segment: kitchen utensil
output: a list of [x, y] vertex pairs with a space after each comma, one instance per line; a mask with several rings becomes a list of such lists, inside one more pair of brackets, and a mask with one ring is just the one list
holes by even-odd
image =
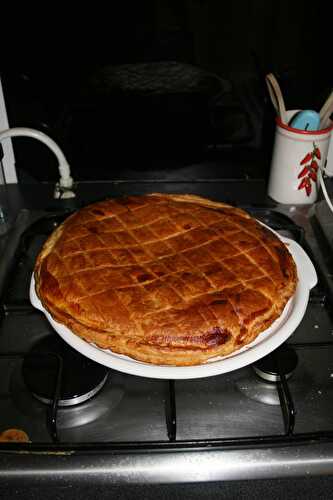
[[10, 226], [10, 222], [8, 216], [8, 196], [6, 182], [5, 174], [3, 169], [3, 165], [1, 160], [2, 158], [2, 153], [1, 142], [0, 144], [0, 236], [4, 234], [9, 230]]
[[320, 127], [320, 123], [321, 119], [319, 114], [315, 111], [311, 110], [303, 110], [298, 113], [290, 120], [289, 125], [291, 127], [299, 130], [312, 131], [317, 131]]
[[135, 360], [128, 357], [114, 353], [110, 350], [104, 350], [83, 340], [72, 332], [65, 326], [55, 321], [43, 307], [36, 294], [35, 289], [34, 277], [32, 276], [30, 288], [30, 298], [32, 305], [43, 312], [52, 326], [65, 342], [82, 354], [95, 361], [116, 370], [130, 374], [144, 377], [162, 379], [189, 379], [207, 377], [229, 372], [250, 364], [265, 356], [282, 344], [294, 331], [302, 319], [308, 303], [310, 289], [317, 284], [317, 276], [313, 265], [309, 258], [300, 245], [291, 239], [280, 236], [276, 232], [265, 226], [272, 231], [287, 245], [297, 267], [298, 281], [296, 292], [286, 306], [283, 313], [271, 326], [257, 337], [255, 341], [229, 356], [210, 361], [202, 365], [181, 367], [154, 365]]
[[282, 93], [279, 85], [275, 77], [272, 73], [268, 73], [265, 78], [269, 93], [274, 107], [283, 124], [287, 123], [286, 114], [286, 109]]
[[333, 111], [333, 91], [332, 91], [326, 100], [321, 109], [319, 113], [320, 117], [320, 128], [324, 128], [328, 126], [329, 126], [329, 118]]

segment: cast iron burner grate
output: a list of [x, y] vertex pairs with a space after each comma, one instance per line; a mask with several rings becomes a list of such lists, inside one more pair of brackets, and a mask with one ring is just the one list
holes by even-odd
[[36, 343], [32, 349], [24, 358], [22, 369], [23, 377], [27, 387], [34, 396], [43, 403], [51, 405], [53, 401], [59, 368], [58, 358], [62, 360], [62, 371], [58, 399], [58, 407], [64, 407], [73, 406], [84, 402], [96, 395], [103, 388], [108, 376], [108, 369], [100, 364], [94, 362], [77, 352], [56, 336], [49, 336]]

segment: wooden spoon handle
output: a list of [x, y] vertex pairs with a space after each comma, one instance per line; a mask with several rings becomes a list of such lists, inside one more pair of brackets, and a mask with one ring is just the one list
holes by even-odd
[[326, 100], [321, 109], [319, 113], [321, 121], [320, 122], [320, 128], [324, 128], [328, 126], [328, 120], [333, 111], [333, 91], [332, 91]]
[[286, 110], [284, 101], [280, 87], [275, 77], [272, 73], [266, 75], [265, 79], [273, 105], [277, 112], [283, 124], [287, 122], [286, 117]]
[[321, 109], [320, 110], [319, 114], [321, 118], [325, 115], [327, 110], [331, 105], [331, 104], [333, 101], [333, 91], [332, 91], [329, 96], [328, 96]]

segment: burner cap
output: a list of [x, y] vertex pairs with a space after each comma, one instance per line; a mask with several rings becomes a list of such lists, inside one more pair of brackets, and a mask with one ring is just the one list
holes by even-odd
[[288, 346], [282, 346], [277, 349], [265, 357], [253, 364], [253, 369], [258, 376], [266, 381], [273, 382], [281, 381], [281, 375], [284, 375], [288, 379], [292, 374], [297, 366], [298, 360], [295, 350]]
[[102, 365], [98, 364], [82, 355], [73, 349], [60, 338], [56, 336], [49, 336], [36, 343], [30, 352], [24, 359], [22, 369], [23, 377], [28, 388], [37, 399], [46, 404], [51, 404], [53, 400], [58, 372], [58, 359], [52, 354], [56, 354], [63, 359], [63, 368], [59, 402], [58, 406], [72, 406], [86, 401], [94, 396], [103, 387], [108, 375], [108, 369]]

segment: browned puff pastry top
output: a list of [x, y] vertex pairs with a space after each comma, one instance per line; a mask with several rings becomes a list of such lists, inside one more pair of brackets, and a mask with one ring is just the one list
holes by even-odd
[[101, 347], [153, 364], [186, 365], [200, 364], [216, 356], [226, 355], [249, 343], [278, 317], [295, 290], [297, 279], [296, 268], [288, 249], [272, 232], [261, 225], [241, 209], [192, 195], [176, 195], [155, 194], [107, 200], [90, 205], [73, 214], [49, 237], [37, 259], [35, 270], [36, 291], [43, 305], [55, 320], [65, 325], [82, 338]]
[[4, 431], [0, 433], [0, 442], [30, 442], [29, 437], [24, 431], [19, 429], [12, 428]]

